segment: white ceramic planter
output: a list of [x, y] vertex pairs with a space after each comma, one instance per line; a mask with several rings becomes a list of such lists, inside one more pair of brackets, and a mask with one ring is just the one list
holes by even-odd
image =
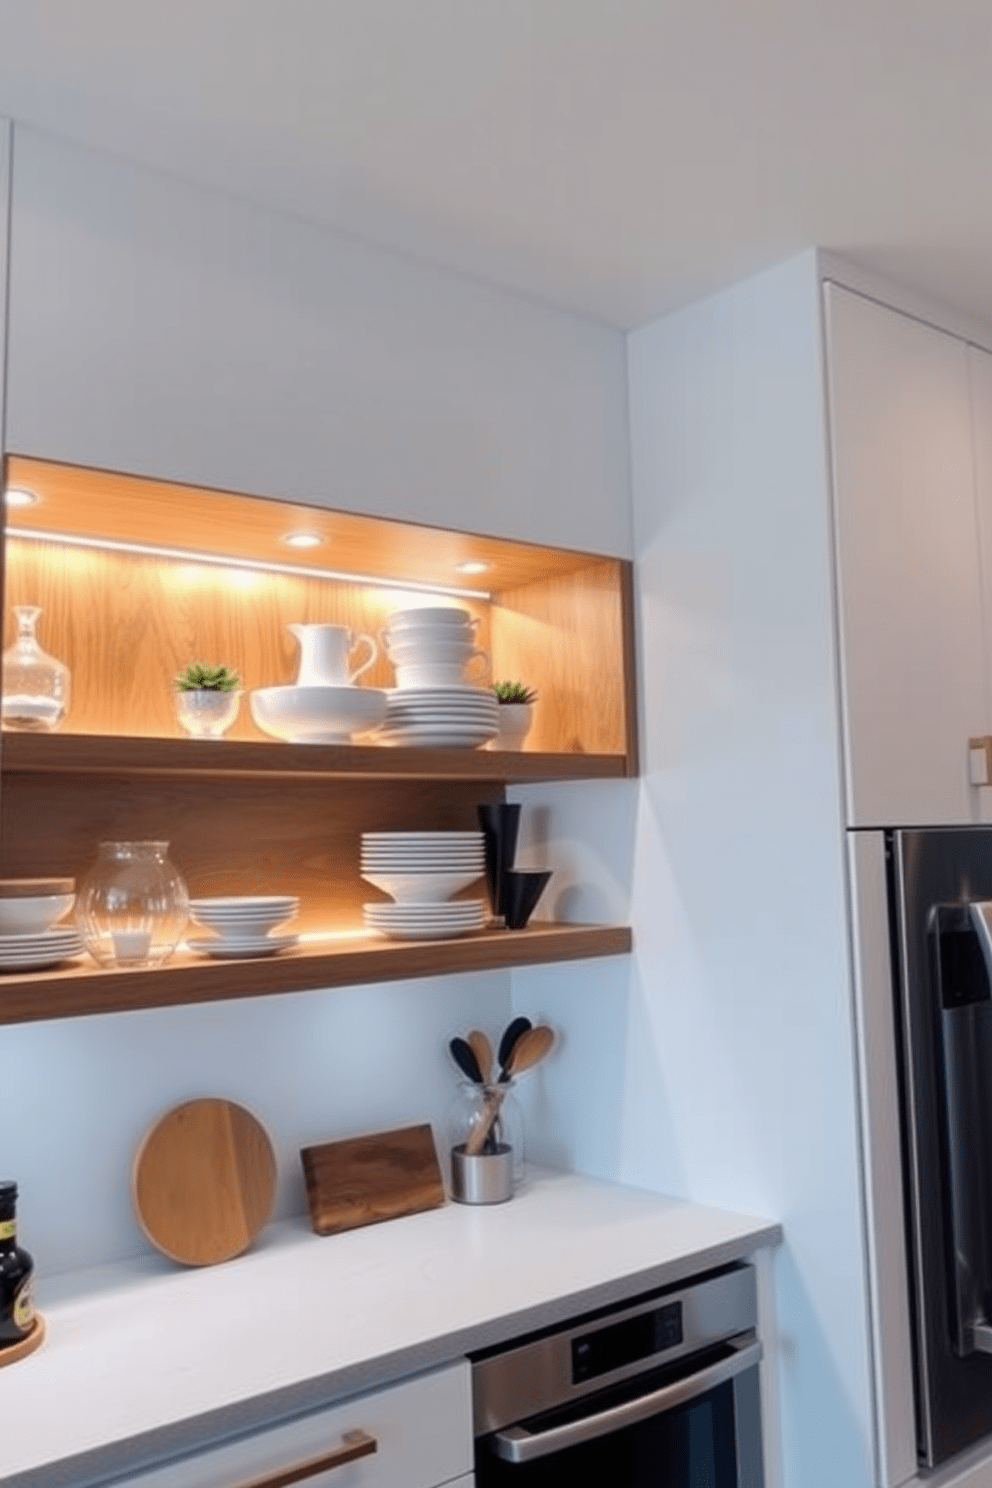
[[531, 727], [533, 719], [533, 704], [501, 703], [498, 708], [499, 731], [490, 744], [491, 749], [499, 751], [519, 751]]

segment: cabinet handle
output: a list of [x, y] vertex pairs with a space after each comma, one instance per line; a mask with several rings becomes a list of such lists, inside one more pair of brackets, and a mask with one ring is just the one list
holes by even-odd
[[969, 738], [969, 781], [972, 786], [992, 786], [992, 736], [987, 735]]
[[362, 1430], [353, 1430], [342, 1433], [342, 1445], [327, 1454], [301, 1462], [260, 1478], [241, 1484], [238, 1488], [284, 1488], [377, 1452], [377, 1439]]

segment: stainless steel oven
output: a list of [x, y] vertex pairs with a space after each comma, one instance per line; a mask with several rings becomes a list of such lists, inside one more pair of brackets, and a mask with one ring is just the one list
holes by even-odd
[[739, 1264], [698, 1278], [685, 1285], [645, 1294], [617, 1308], [588, 1313], [566, 1324], [472, 1356], [476, 1488], [553, 1488], [582, 1481], [611, 1484], [611, 1488], [763, 1488], [763, 1466], [758, 1369], [762, 1351], [756, 1332], [757, 1302], [753, 1267]]

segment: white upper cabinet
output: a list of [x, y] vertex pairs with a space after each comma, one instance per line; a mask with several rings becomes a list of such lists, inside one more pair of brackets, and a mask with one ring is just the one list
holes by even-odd
[[[990, 811], [992, 791], [970, 784], [969, 739], [990, 734], [975, 455], [972, 439], [970, 377], [977, 367], [986, 380], [984, 441], [978, 443], [992, 529], [992, 373], [987, 356], [970, 366], [971, 350], [963, 341], [833, 284], [825, 286], [828, 408], [833, 484], [847, 823], [852, 826], [973, 822]], [[985, 532], [992, 556], [992, 530]]]

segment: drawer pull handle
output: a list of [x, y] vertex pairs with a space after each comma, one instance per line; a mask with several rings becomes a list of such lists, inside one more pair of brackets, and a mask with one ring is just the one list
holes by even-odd
[[353, 1430], [342, 1433], [342, 1444], [329, 1453], [294, 1465], [241, 1485], [241, 1488], [284, 1488], [377, 1452], [377, 1439], [362, 1430]]

